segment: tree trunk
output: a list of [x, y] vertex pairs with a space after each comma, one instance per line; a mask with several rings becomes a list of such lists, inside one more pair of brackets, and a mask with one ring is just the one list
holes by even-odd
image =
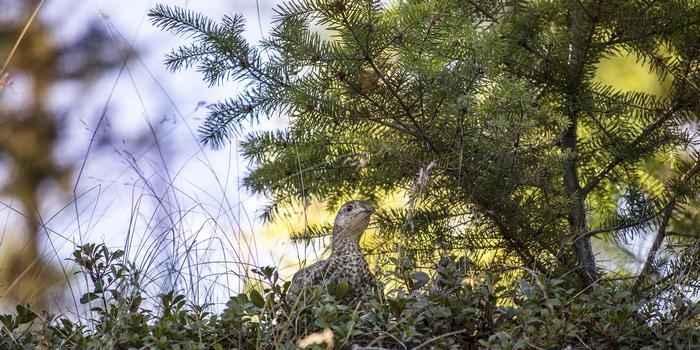
[[572, 243], [577, 260], [577, 272], [582, 283], [587, 286], [593, 283], [598, 279], [595, 259], [589, 237], [584, 234], [588, 231], [585, 209], [585, 197], [581, 190], [579, 182], [577, 168], [578, 164], [575, 158], [576, 136], [576, 116], [574, 115], [572, 124], [562, 133], [561, 142], [562, 151], [570, 152], [570, 157], [566, 162], [564, 166], [564, 181], [565, 193], [569, 200], [568, 225], [569, 223], [569, 237]]
[[587, 286], [598, 280], [595, 258], [593, 254], [590, 238], [586, 236], [587, 228], [587, 222], [585, 210], [585, 203], [586, 195], [581, 189], [578, 173], [578, 165], [576, 149], [577, 139], [577, 126], [580, 109], [579, 105], [587, 54], [594, 29], [594, 24], [586, 21], [587, 15], [580, 2], [575, 0], [570, 0], [569, 5], [569, 25], [570, 47], [565, 90], [565, 113], [568, 117], [570, 124], [561, 132], [561, 149], [567, 157], [564, 166], [564, 191], [569, 200], [568, 217], [569, 235], [577, 260], [576, 270], [582, 283]]

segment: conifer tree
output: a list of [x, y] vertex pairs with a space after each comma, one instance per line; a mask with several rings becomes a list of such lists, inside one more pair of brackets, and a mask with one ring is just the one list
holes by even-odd
[[[254, 166], [243, 182], [250, 191], [267, 194], [272, 203], [262, 216], [274, 219], [278, 206], [310, 198], [326, 200], [332, 206], [354, 195], [377, 201], [396, 192], [409, 194], [407, 208], [379, 213], [380, 234], [394, 240], [417, 260], [434, 261], [446, 254], [462, 254], [476, 265], [521, 265], [537, 271], [570, 276], [582, 288], [601, 278], [590, 239], [640, 234], [654, 241], [639, 278], [639, 287], [656, 272], [670, 274], [674, 271], [657, 267], [658, 253], [668, 239], [669, 228], [697, 195], [699, 166], [694, 125], [700, 109], [700, 7], [694, 1], [562, 0], [546, 1], [502, 0], [378, 1], [368, 0], [288, 0], [278, 7], [274, 30], [257, 45], [243, 39], [244, 20], [240, 15], [226, 16], [219, 23], [192, 11], [159, 5], [149, 13], [154, 25], [189, 38], [193, 43], [177, 48], [166, 57], [167, 66], [174, 71], [195, 67], [211, 85], [243, 80], [247, 85], [245, 92], [214, 105], [200, 129], [203, 143], [219, 148], [245, 125], [263, 118], [290, 117], [288, 130], [250, 132], [242, 143], [242, 153]], [[634, 54], [648, 69], [672, 84], [667, 97], [617, 90], [593, 80], [598, 62], [608, 56]], [[664, 178], [649, 172], [651, 164], [666, 164]], [[492, 257], [489, 262], [477, 261], [478, 253], [488, 251]], [[698, 246], [691, 234], [687, 247]], [[692, 248], [675, 256], [692, 256]], [[684, 272], [698, 276], [697, 266]]]

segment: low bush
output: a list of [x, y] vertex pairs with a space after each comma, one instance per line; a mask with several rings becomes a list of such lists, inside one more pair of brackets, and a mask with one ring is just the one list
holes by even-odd
[[103, 245], [88, 244], [77, 249], [72, 258], [80, 268], [79, 272], [89, 280], [92, 290], [81, 297], [79, 302], [91, 305], [91, 319], [77, 319], [69, 317], [35, 313], [26, 306], [17, 306], [15, 314], [0, 316], [1, 325], [0, 349], [272, 349], [296, 349], [301, 344], [310, 349], [340, 348], [361, 349], [682, 349], [700, 345], [700, 306], [679, 293], [662, 303], [645, 293], [634, 293], [625, 281], [599, 283], [582, 292], [567, 288], [564, 281], [533, 274], [514, 283], [506, 283], [493, 273], [487, 273], [476, 283], [471, 283], [453, 260], [441, 265], [431, 277], [421, 271], [410, 275], [412, 289], [401, 286], [387, 288], [383, 296], [368, 296], [353, 303], [339, 303], [348, 288], [342, 285], [310, 288], [294, 298], [289, 297], [289, 282], [283, 282], [275, 268], [266, 267], [255, 270], [264, 286], [231, 297], [221, 313], [211, 313], [209, 305], [190, 304], [183, 295], [171, 292], [160, 295], [153, 310], [145, 309], [138, 271], [122, 259], [122, 251], [111, 251]]

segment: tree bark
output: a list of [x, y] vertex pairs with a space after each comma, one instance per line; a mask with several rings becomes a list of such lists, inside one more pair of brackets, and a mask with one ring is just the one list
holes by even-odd
[[578, 174], [578, 166], [576, 149], [577, 141], [577, 126], [580, 108], [582, 85], [586, 62], [586, 58], [594, 29], [594, 24], [587, 21], [588, 14], [578, 0], [570, 0], [569, 5], [569, 31], [570, 41], [569, 58], [567, 64], [565, 91], [565, 114], [569, 120], [569, 125], [562, 132], [560, 138], [562, 152], [567, 156], [564, 165], [564, 191], [569, 200], [568, 216], [569, 236], [577, 261], [576, 271], [582, 283], [587, 286], [595, 282], [598, 278], [595, 259], [589, 237], [585, 234], [588, 230], [585, 208], [586, 193], [582, 191]]
[[586, 214], [585, 209], [585, 195], [582, 193], [579, 181], [577, 168], [578, 166], [575, 156], [576, 144], [576, 117], [574, 114], [572, 124], [562, 133], [561, 140], [562, 150], [570, 153], [570, 159], [567, 159], [564, 165], [564, 187], [566, 196], [570, 199], [569, 206], [568, 220], [569, 230], [569, 237], [572, 243], [577, 260], [577, 265], [576, 270], [582, 283], [587, 286], [595, 282], [598, 278], [595, 259], [592, 248], [590, 238], [586, 233], [588, 231]]

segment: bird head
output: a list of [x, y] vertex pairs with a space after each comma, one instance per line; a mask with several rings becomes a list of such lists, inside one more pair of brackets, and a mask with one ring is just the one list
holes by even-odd
[[371, 214], [375, 212], [375, 207], [364, 201], [353, 200], [342, 205], [336, 216], [334, 224], [334, 239], [344, 239], [348, 238], [354, 241], [358, 241], [367, 227], [368, 226]]

